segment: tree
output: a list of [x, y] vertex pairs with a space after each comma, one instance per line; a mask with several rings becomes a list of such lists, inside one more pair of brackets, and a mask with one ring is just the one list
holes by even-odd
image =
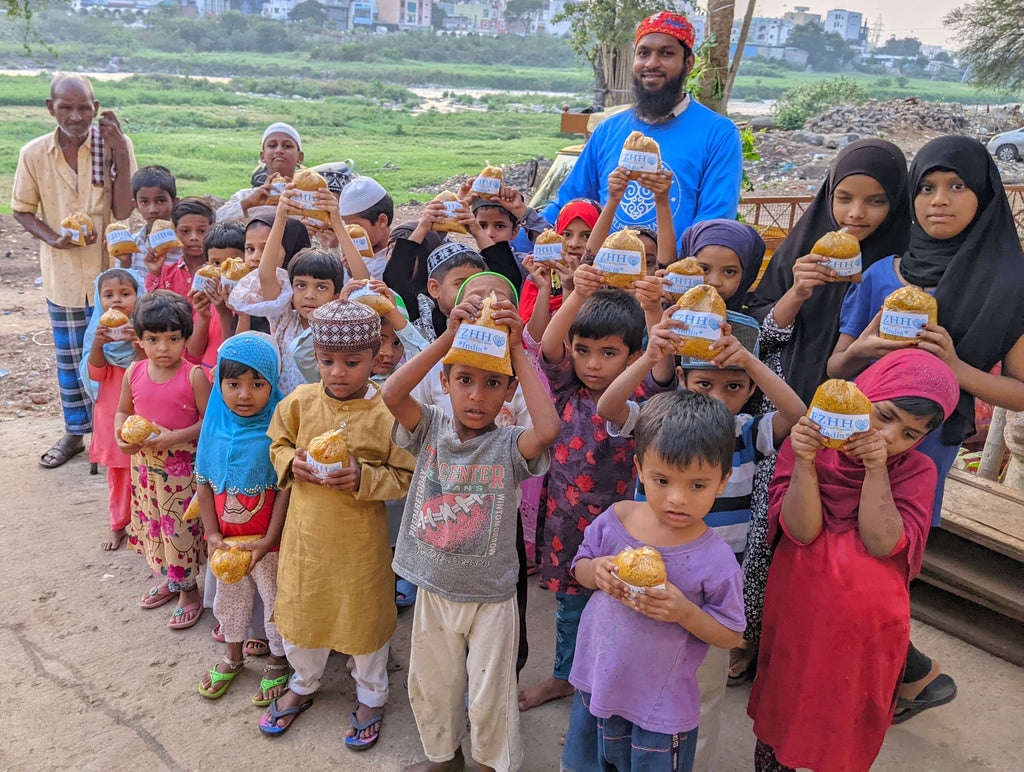
[[1017, 92], [1024, 90], [1024, 38], [1021, 34], [1021, 22], [1022, 6], [1021, 0], [979, 0], [974, 3], [955, 9], [945, 17], [945, 25], [954, 29], [961, 44], [957, 54], [970, 66], [970, 76], [975, 85], [992, 87]]
[[921, 54], [921, 41], [912, 37], [898, 39], [892, 35], [883, 45], [876, 49], [876, 53], [880, 54], [911, 57], [916, 58]]
[[512, 33], [514, 28], [518, 23], [524, 35], [529, 33], [530, 24], [540, 13], [544, 6], [544, 0], [507, 0], [505, 7], [505, 18], [508, 25], [508, 31]]
[[747, 9], [744, 16], [737, 44], [737, 48], [730, 67], [726, 83], [722, 101], [723, 105], [727, 108], [735, 80], [739, 70], [747, 37], [754, 13], [756, 0], [749, 0]]
[[786, 44], [807, 52], [809, 66], [816, 70], [833, 72], [838, 71], [853, 60], [855, 53], [842, 36], [834, 32], [826, 33], [822, 25], [818, 23], [813, 22], [794, 27]]
[[447, 18], [447, 13], [444, 9], [440, 7], [439, 3], [433, 2], [431, 8], [431, 25], [434, 30], [443, 30], [445, 25], [445, 21]]
[[290, 20], [294, 22], [311, 21], [315, 26], [323, 27], [327, 25], [329, 21], [329, 16], [323, 6], [316, 0], [306, 0], [296, 4], [289, 15]]
[[701, 75], [699, 81], [699, 102], [717, 112], [724, 112], [723, 100], [729, 67], [729, 52], [734, 6], [734, 0], [708, 0], [706, 32], [708, 39], [713, 42], [707, 47], [707, 56], [701, 64]]

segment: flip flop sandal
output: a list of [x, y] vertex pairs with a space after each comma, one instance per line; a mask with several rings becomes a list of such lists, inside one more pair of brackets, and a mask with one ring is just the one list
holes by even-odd
[[260, 719], [259, 728], [262, 733], [269, 736], [277, 736], [282, 735], [288, 731], [294, 723], [295, 718], [285, 726], [278, 726], [277, 722], [283, 717], [292, 716], [297, 716], [312, 706], [313, 698], [311, 697], [298, 705], [281, 710], [277, 710], [276, 699], [270, 702], [268, 709], [270, 713], [269, 719], [265, 713]]
[[[416, 585], [404, 579], [399, 578], [396, 582], [396, 598], [395, 603], [397, 607], [402, 608], [412, 606], [416, 602], [417, 589]], [[404, 596], [400, 599], [398, 595]]]
[[349, 736], [347, 734], [344, 738], [346, 747], [351, 750], [358, 752], [366, 751], [371, 748], [378, 742], [380, 734], [380, 729], [367, 738], [360, 737], [360, 733], [376, 724], [383, 724], [383, 715], [372, 717], [362, 724], [358, 720], [357, 715], [354, 711], [349, 718], [351, 725], [356, 732], [355, 736]]
[[235, 678], [242, 672], [244, 665], [244, 661], [234, 661], [224, 658], [223, 662], [229, 666], [238, 669], [231, 672], [223, 673], [217, 670], [216, 666], [210, 669], [211, 687], [215, 687], [215, 691], [207, 691], [202, 682], [199, 685], [199, 693], [204, 697], [210, 699], [218, 699], [224, 695]]
[[211, 635], [214, 640], [220, 643], [225, 643], [226, 641], [225, 637], [221, 631], [221, 625], [219, 622], [216, 627], [211, 631]]
[[179, 595], [179, 593], [168, 589], [166, 584], [162, 584], [152, 588], [145, 594], [141, 598], [138, 605], [144, 609], [154, 609], [164, 605], [172, 600]]
[[270, 654], [269, 642], [264, 639], [257, 639], [247, 639], [244, 644], [244, 654], [248, 656], [259, 657], [266, 656]]
[[[276, 671], [284, 671], [284, 674], [274, 679], [269, 679], [265, 677], [261, 677], [260, 686], [262, 694], [266, 694], [266, 692], [273, 688], [286, 685], [290, 677], [290, 667], [286, 664], [281, 665], [266, 665], [264, 669], [264, 674]], [[251, 700], [253, 705], [260, 707], [268, 707], [274, 699], [260, 699], [255, 696]]]
[[[196, 602], [182, 607], [180, 606], [175, 608], [172, 617], [167, 626], [171, 629], [181, 630], [190, 628], [198, 622], [205, 610], [201, 603]], [[193, 611], [197, 612], [193, 618], [186, 621], [180, 621], [185, 619], [185, 615]]]
[[63, 465], [72, 458], [85, 451], [84, 441], [81, 446], [71, 449], [69, 447], [68, 438], [65, 436], [54, 444], [48, 451], [41, 455], [39, 463], [45, 468], [53, 469]]
[[957, 696], [957, 687], [955, 681], [948, 674], [940, 674], [922, 690], [916, 699], [897, 698], [896, 712], [892, 720], [892, 724], [900, 724], [912, 718], [925, 710], [949, 703]]

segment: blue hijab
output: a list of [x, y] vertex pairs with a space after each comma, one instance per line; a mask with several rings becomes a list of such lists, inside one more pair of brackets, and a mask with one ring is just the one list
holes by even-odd
[[[217, 366], [199, 440], [195, 468], [197, 482], [210, 485], [215, 493], [256, 495], [267, 489], [276, 489], [278, 477], [269, 457], [270, 440], [267, 431], [276, 406], [284, 398], [279, 387], [280, 355], [272, 339], [263, 333], [247, 332], [225, 340], [219, 349]], [[224, 402], [220, 386], [220, 371], [223, 360], [231, 360], [253, 368], [270, 384], [271, 394], [266, 406], [253, 416], [241, 417], [230, 410]]]
[[[94, 303], [91, 316], [84, 335], [82, 357], [79, 366], [79, 376], [84, 389], [94, 403], [98, 397], [99, 384], [89, 377], [88, 361], [98, 325], [98, 321], [103, 312], [101, 305], [100, 287], [108, 274], [116, 270], [119, 276], [125, 273], [135, 287], [138, 298], [145, 294], [145, 287], [136, 274], [126, 269], [115, 268], [106, 270], [98, 276], [94, 283]], [[104, 344], [103, 351], [107, 363], [115, 367], [127, 368], [135, 358], [136, 352], [132, 341], [115, 341]]]

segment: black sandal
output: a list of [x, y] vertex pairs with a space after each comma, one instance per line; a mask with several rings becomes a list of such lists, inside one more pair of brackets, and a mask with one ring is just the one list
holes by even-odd
[[949, 703], [957, 696], [957, 687], [955, 681], [948, 674], [940, 674], [921, 691], [916, 699], [898, 698], [895, 714], [892, 721], [893, 725], [905, 722], [925, 710]]
[[[51, 469], [56, 468], [64, 464], [73, 457], [85, 451], [84, 441], [81, 436], [75, 435], [65, 435], [40, 457], [40, 466]], [[76, 436], [80, 443], [77, 447], [71, 447]]]

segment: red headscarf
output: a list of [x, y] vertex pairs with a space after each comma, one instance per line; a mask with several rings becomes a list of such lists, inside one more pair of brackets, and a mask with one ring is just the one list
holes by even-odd
[[[960, 392], [957, 380], [947, 365], [930, 353], [911, 348], [892, 352], [874, 363], [856, 379], [857, 386], [873, 403], [901, 397], [923, 397], [939, 403], [946, 418], [955, 410]], [[893, 499], [901, 515], [908, 544], [908, 581], [919, 573], [930, 523], [938, 473], [932, 460], [912, 448], [887, 460], [887, 467]], [[846, 532], [857, 527], [860, 496], [865, 474], [864, 465], [839, 450], [823, 449], [819, 452], [816, 464], [823, 516], [823, 530], [834, 533]], [[795, 456], [788, 438], [780, 450], [770, 493], [768, 540], [773, 542], [777, 534], [783, 501], [792, 476]]]
[[582, 219], [591, 230], [595, 225], [600, 215], [601, 209], [595, 203], [581, 200], [574, 200], [566, 204], [560, 211], [555, 223], [555, 230], [560, 236], [567, 226], [575, 219]]
[[654, 33], [662, 33], [667, 34], [677, 39], [692, 52], [694, 47], [695, 37], [695, 29], [684, 15], [667, 11], [662, 11], [641, 22], [636, 31], [635, 43], [638, 43], [643, 36]]

